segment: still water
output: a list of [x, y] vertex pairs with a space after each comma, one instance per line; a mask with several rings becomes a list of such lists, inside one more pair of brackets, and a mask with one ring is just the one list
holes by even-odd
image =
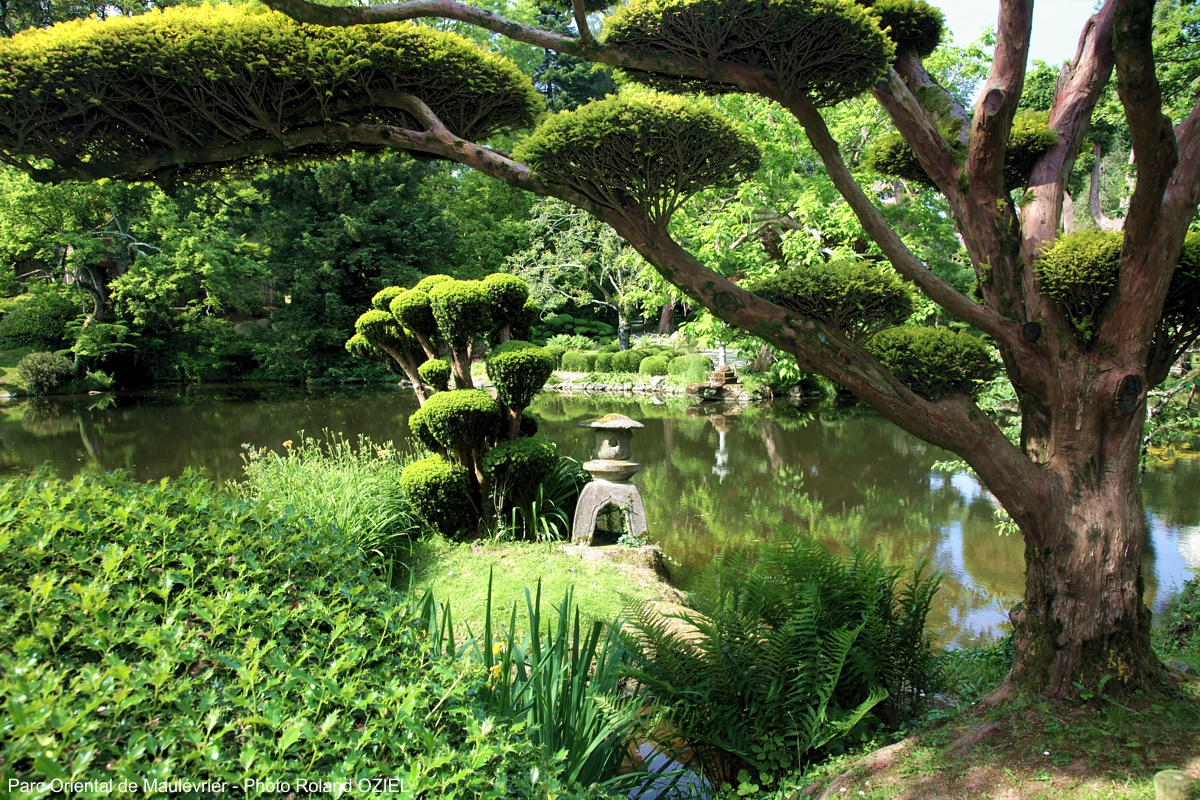
[[[935, 471], [933, 463], [953, 456], [917, 440], [868, 411], [780, 403], [742, 410], [695, 406], [681, 401], [542, 395], [533, 406], [545, 435], [567, 454], [586, 461], [592, 451], [592, 431], [578, 428], [579, 421], [615, 411], [640, 420], [646, 427], [633, 435], [633, 458], [645, 465], [638, 477], [652, 534], [673, 562], [674, 579], [685, 588], [719, 551], [777, 537], [781, 528], [800, 528], [837, 547], [877, 547], [891, 564], [914, 565], [923, 559], [946, 574], [928, 623], [944, 645], [964, 645], [1002, 633], [1009, 609], [1023, 593], [1023, 558], [1020, 538], [999, 536], [994, 529], [994, 501], [969, 473]], [[289, 388], [236, 386], [30, 401], [0, 405], [0, 470], [22, 469], [48, 463], [64, 476], [86, 468], [123, 469], [139, 480], [151, 480], [199, 467], [218, 480], [238, 478], [244, 443], [282, 451], [282, 441], [328, 429], [353, 438], [361, 434], [378, 442], [406, 440], [406, 418], [416, 407], [412, 397], [402, 392], [314, 396]], [[1143, 566], [1147, 603], [1157, 610], [1200, 563], [1200, 460], [1191, 460], [1148, 471], [1143, 484], [1152, 537]]]

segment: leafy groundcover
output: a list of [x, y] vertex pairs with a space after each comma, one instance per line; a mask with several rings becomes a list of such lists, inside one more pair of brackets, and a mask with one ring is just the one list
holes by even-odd
[[484, 669], [437, 652], [425, 620], [437, 616], [386, 585], [369, 554], [306, 520], [228, 498], [194, 475], [146, 486], [116, 475], [82, 476], [69, 481], [42, 473], [0, 484], [0, 788], [6, 796], [206, 795], [221, 791], [235, 795], [352, 796], [373, 785], [393, 797], [460, 798], [581, 797], [558, 783], [554, 759], [523, 738], [520, 726], [498, 725], [488, 718], [478, 697], [489, 677]]

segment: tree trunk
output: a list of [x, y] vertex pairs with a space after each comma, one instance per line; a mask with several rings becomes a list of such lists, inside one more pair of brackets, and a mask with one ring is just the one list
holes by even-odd
[[662, 304], [660, 311], [660, 317], [657, 331], [658, 334], [668, 336], [675, 331], [675, 324], [674, 301]]
[[451, 349], [450, 354], [451, 371], [454, 383], [456, 389], [470, 389], [475, 387], [470, 373], [471, 355], [469, 348]]
[[618, 311], [618, 341], [620, 350], [628, 350], [630, 346], [631, 326], [629, 319], [625, 313]]

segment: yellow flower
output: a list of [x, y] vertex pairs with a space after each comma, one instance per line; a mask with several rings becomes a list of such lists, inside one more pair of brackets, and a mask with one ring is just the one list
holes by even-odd
[[285, 448], [291, 448], [293, 444], [293, 440], [288, 439], [290, 440], [287, 440], [282, 443]]
[[500, 676], [501, 668], [500, 664], [496, 664], [491, 667], [489, 671], [491, 675], [491, 680], [498, 680]]
[[498, 642], [493, 645], [493, 654], [500, 654], [506, 652], [506, 646], [503, 642]]

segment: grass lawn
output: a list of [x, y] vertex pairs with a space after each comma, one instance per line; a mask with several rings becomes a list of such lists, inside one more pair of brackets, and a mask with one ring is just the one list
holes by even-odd
[[25, 391], [24, 384], [17, 375], [16, 366], [20, 359], [34, 350], [33, 346], [8, 350], [0, 350], [0, 391], [7, 391], [11, 393]]
[[981, 704], [971, 705], [890, 747], [863, 758], [844, 757], [824, 765], [806, 776], [805, 788], [817, 785], [805, 796], [860, 798], [871, 800], [972, 800], [979, 798], [1011, 800], [1152, 800], [1155, 796], [1153, 777], [1159, 770], [1181, 769], [1200, 781], [1200, 679], [1172, 675], [1170, 688], [1123, 702], [1100, 700], [1073, 706], [1035, 701], [989, 708]]
[[620, 615], [628, 599], [672, 600], [678, 596], [672, 588], [654, 579], [648, 571], [568, 555], [555, 544], [477, 542], [455, 543], [436, 538], [416, 544], [408, 561], [416, 587], [432, 587], [439, 601], [448, 601], [454, 616], [456, 632], [482, 631], [486, 613], [489, 573], [493, 582], [493, 615], [507, 627], [514, 604], [518, 607], [518, 628], [525, 618], [525, 588], [534, 593], [541, 580], [543, 613], [560, 604], [568, 587], [574, 586], [576, 603], [584, 616], [608, 622]]

